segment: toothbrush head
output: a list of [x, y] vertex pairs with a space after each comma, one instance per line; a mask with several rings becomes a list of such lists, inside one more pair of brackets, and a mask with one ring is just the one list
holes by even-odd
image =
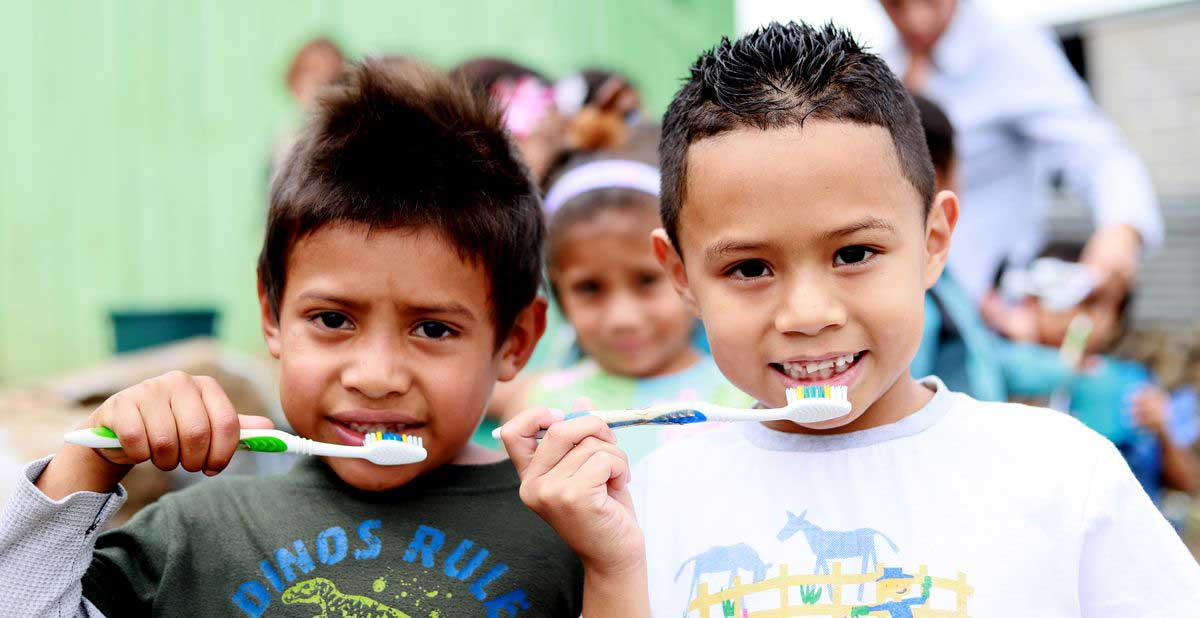
[[422, 461], [427, 457], [427, 453], [423, 446], [423, 439], [414, 435], [383, 432], [374, 432], [365, 435], [363, 446], [366, 450], [364, 458], [377, 465], [401, 465], [415, 463]]
[[788, 412], [787, 420], [799, 423], [815, 423], [834, 419], [849, 414], [852, 407], [848, 397], [848, 386], [839, 386], [821, 385], [817, 386], [799, 386], [786, 389], [787, 408]]

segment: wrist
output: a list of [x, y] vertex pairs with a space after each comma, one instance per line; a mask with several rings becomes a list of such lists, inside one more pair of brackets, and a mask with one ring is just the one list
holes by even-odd
[[100, 493], [111, 493], [132, 467], [132, 465], [115, 464], [102, 457], [89, 448], [67, 444], [60, 449], [35, 481], [36, 487], [52, 500], [60, 500], [76, 492], [85, 491]]

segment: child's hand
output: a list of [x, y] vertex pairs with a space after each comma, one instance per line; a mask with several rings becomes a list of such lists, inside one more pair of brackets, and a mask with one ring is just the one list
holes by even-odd
[[1169, 408], [1169, 395], [1162, 389], [1155, 386], [1149, 386], [1141, 390], [1134, 396], [1133, 403], [1134, 418], [1138, 425], [1160, 436], [1165, 435]]
[[37, 481], [37, 486], [50, 497], [56, 499], [79, 490], [111, 491], [133, 464], [149, 461], [162, 470], [170, 470], [181, 464], [188, 471], [203, 471], [208, 475], [215, 475], [226, 467], [236, 450], [241, 428], [270, 428], [274, 425], [265, 417], [238, 415], [227, 396], [213, 378], [175, 371], [143, 382], [113, 395], [91, 414], [79, 428], [106, 426], [116, 434], [122, 449], [90, 449], [67, 444], [55, 457]]
[[[602, 420], [591, 415], [564, 421], [561, 412], [536, 407], [518, 415], [502, 427], [501, 437], [521, 479], [520, 495], [524, 503], [550, 524], [581, 558], [586, 568], [602, 574], [627, 572], [644, 568], [644, 542], [634, 514], [631, 496], [628, 490], [629, 468], [627, 457], [617, 446], [613, 433]], [[540, 445], [535, 437], [540, 429], [548, 429]]]

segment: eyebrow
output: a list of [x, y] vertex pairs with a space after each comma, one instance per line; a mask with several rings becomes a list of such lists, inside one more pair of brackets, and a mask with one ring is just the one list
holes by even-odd
[[314, 291], [309, 291], [300, 294], [296, 300], [313, 300], [326, 302], [347, 307], [353, 309], [360, 309], [363, 304], [333, 294]]
[[766, 246], [765, 243], [749, 241], [723, 240], [710, 245], [705, 251], [705, 257], [706, 261], [713, 261], [725, 257], [760, 250]]
[[866, 216], [859, 220], [837, 229], [832, 230], [822, 233], [820, 238], [824, 241], [835, 240], [861, 231], [878, 230], [896, 234], [897, 231], [895, 226], [887, 220], [872, 216]]
[[431, 314], [456, 316], [473, 322], [476, 318], [473, 312], [463, 304], [455, 302], [448, 302], [446, 303], [437, 303], [418, 305], [410, 305], [406, 306], [406, 310], [412, 313], [423, 314]]
[[[444, 303], [404, 304], [404, 311], [417, 314], [433, 314], [455, 316], [472, 321], [476, 319], [475, 314], [467, 307], [460, 303], [451, 301]], [[360, 310], [364, 307], [363, 303], [351, 300], [332, 294], [320, 292], [305, 292], [299, 295], [298, 300], [314, 300], [327, 302], [356, 310]]]
[[[859, 220], [842, 227], [822, 233], [818, 240], [826, 242], [848, 236], [860, 231], [879, 230], [895, 234], [897, 231], [895, 226], [887, 220], [872, 216], [866, 216]], [[760, 251], [768, 245], [762, 242], [731, 240], [723, 240], [710, 245], [705, 251], [705, 260], [710, 261], [715, 261], [721, 258], [751, 252]]]

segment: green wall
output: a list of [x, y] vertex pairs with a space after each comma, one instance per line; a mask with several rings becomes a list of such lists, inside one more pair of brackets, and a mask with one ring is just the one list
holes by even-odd
[[6, 3], [0, 19], [0, 55], [4, 65], [0, 104], [0, 382], [23, 381], [99, 360], [111, 352], [108, 309], [213, 305], [222, 310], [221, 337], [244, 350], [259, 351], [254, 270], [265, 206], [266, 161], [273, 138], [296, 117], [281, 80], [293, 50], [313, 35], [328, 34], [354, 55], [366, 52], [412, 53], [443, 67], [474, 54], [505, 54], [556, 76], [590, 62], [625, 70], [641, 84], [651, 114], [659, 115], [697, 52], [733, 30], [732, 0], [688, 0], [556, 2], [525, 0], [486, 2], [223, 0], [36, 1]]

